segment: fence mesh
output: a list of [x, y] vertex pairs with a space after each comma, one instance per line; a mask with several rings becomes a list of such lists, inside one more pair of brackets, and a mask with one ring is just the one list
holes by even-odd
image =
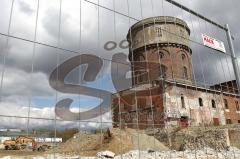
[[[0, 157], [9, 156], [60, 158], [74, 157], [78, 158], [112, 156], [112, 151], [119, 158], [236, 158], [240, 157], [239, 126], [240, 120], [239, 91], [232, 63], [232, 56], [228, 43], [226, 29], [221, 25], [203, 18], [182, 5], [177, 6], [174, 1], [165, 0], [46, 0], [2, 0], [0, 22], [0, 73], [1, 77], [0, 98]], [[204, 46], [202, 34], [210, 36], [223, 42], [226, 52], [224, 52]]]

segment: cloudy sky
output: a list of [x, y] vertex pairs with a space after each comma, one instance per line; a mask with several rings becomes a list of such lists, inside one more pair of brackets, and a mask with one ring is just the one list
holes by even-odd
[[[100, 7], [97, 5], [98, 0], [63, 0], [60, 6], [60, 0], [39, 0], [39, 5], [37, 0], [14, 0], [12, 9], [12, 0], [0, 0], [0, 73], [1, 77], [0, 108], [1, 121], [6, 121], [0, 123], [0, 127], [10, 127], [25, 128], [28, 120], [24, 118], [6, 117], [7, 116], [17, 116], [26, 117], [29, 115], [34, 118], [55, 118], [54, 108], [56, 103], [61, 100], [67, 98], [73, 99], [71, 110], [75, 112], [88, 110], [100, 104], [102, 99], [81, 94], [61, 93], [52, 88], [49, 84], [49, 79], [51, 72], [65, 61], [70, 59], [80, 54], [85, 54], [94, 55], [101, 58], [103, 61], [102, 67], [94, 80], [84, 80], [84, 74], [86, 70], [86, 65], [79, 66], [69, 74], [65, 79], [67, 83], [89, 87], [107, 91], [110, 93], [116, 92], [111, 79], [111, 61], [114, 54], [119, 53], [128, 54], [128, 49], [120, 47], [120, 42], [125, 39], [130, 26], [142, 19], [154, 16], [174, 16], [182, 19], [186, 21], [191, 30], [191, 41], [190, 46], [193, 52], [192, 58], [196, 83], [214, 84], [234, 79], [234, 76], [225, 33], [220, 29], [170, 4], [164, 0], [99, 0]], [[178, 2], [183, 4], [223, 25], [227, 23], [229, 24], [233, 34], [236, 53], [240, 58], [240, 51], [239, 38], [240, 32], [239, 28], [240, 22], [238, 18], [240, 7], [240, 1], [234, 0], [213, 0], [209, 1], [203, 0], [178, 0]], [[224, 42], [227, 52], [228, 53], [224, 54], [202, 46], [201, 35], [203, 32]], [[84, 128], [91, 127], [98, 127], [100, 121], [111, 122], [111, 113], [106, 113], [100, 117], [81, 122], [80, 126]], [[51, 120], [29, 119], [30, 127], [48, 127], [55, 123]], [[111, 50], [105, 50], [104, 45], [109, 41], [115, 41], [117, 45]], [[57, 122], [58, 126], [78, 126], [78, 123], [70, 122]], [[34, 45], [31, 41], [39, 42]], [[55, 47], [66, 49], [61, 50]], [[110, 125], [105, 122], [105, 126]], [[7, 38], [8, 33], [11, 37]]]

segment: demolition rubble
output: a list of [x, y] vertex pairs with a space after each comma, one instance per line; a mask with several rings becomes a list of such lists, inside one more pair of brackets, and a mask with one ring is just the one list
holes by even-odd
[[68, 158], [97, 159], [111, 158], [118, 159], [139, 159], [137, 158], [146, 159], [167, 159], [169, 158], [176, 159], [233, 159], [240, 158], [240, 146], [239, 142], [240, 132], [240, 125], [230, 125], [228, 126], [193, 128], [166, 128], [162, 129], [158, 128], [154, 129], [139, 130], [127, 128], [123, 129], [113, 128], [107, 130], [103, 130], [99, 132], [79, 132], [77, 133], [65, 142], [61, 143], [55, 147], [44, 152], [31, 152], [28, 156], [26, 152], [6, 150], [4, 155], [3, 150], [1, 150], [0, 157], [7, 159], [21, 158], [32, 158], [36, 159], [49, 158], [55, 158], [59, 159]]

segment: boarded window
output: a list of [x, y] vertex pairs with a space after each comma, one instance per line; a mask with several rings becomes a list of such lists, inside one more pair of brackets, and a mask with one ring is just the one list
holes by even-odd
[[157, 37], [162, 37], [162, 31], [161, 27], [155, 27], [155, 32]]
[[136, 77], [137, 83], [142, 82], [143, 82], [143, 76], [142, 78], [143, 72], [139, 71], [136, 71]]
[[219, 119], [217, 118], [213, 118], [213, 122], [214, 126], [219, 126]]
[[183, 67], [183, 79], [188, 79], [188, 77], [187, 68], [185, 67]]

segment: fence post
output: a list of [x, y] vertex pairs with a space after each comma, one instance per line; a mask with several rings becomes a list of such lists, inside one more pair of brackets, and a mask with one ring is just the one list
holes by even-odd
[[240, 83], [239, 70], [236, 57], [234, 48], [232, 38], [230, 29], [228, 24], [224, 25], [226, 26], [227, 37], [228, 43], [230, 50], [232, 62], [235, 76], [236, 77], [236, 81], [238, 89], [238, 95], [240, 92]]

